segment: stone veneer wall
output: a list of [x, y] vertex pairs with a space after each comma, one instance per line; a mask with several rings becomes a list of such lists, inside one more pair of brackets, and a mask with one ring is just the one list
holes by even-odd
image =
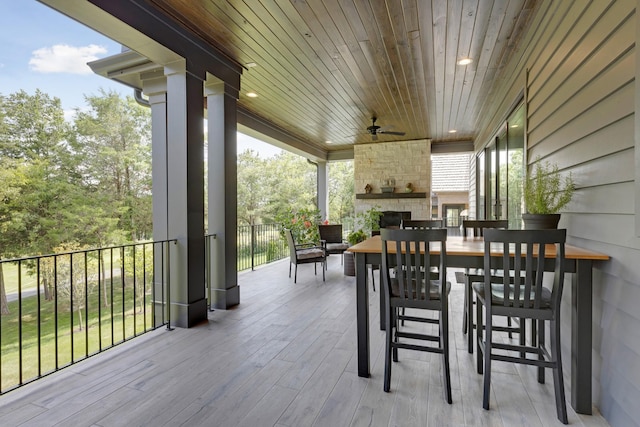
[[376, 205], [383, 211], [389, 210], [396, 211], [411, 211], [413, 219], [430, 219], [431, 167], [431, 146], [429, 140], [416, 140], [418, 141], [384, 142], [358, 145], [354, 146], [354, 181], [356, 193], [365, 193], [364, 187], [369, 183], [372, 187], [372, 193], [380, 193], [383, 180], [395, 179], [395, 193], [403, 192], [407, 183], [412, 183], [415, 192], [427, 193], [425, 198], [373, 199], [356, 199], [355, 212], [362, 212]]

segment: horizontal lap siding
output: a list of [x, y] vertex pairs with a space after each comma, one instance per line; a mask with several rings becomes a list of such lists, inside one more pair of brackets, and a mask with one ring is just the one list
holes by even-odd
[[476, 183], [477, 171], [477, 165], [475, 156], [470, 156], [469, 173], [469, 205], [468, 212], [471, 218], [476, 218], [477, 206], [477, 202], [478, 192]]
[[[487, 141], [508, 112], [500, 110], [512, 104], [526, 81], [528, 162], [531, 167], [537, 157], [557, 163], [563, 174], [571, 173], [578, 189], [573, 200], [563, 213], [560, 226], [568, 228], [569, 242], [609, 254], [611, 262], [599, 263], [594, 273], [594, 306], [593, 380], [595, 404], [614, 427], [640, 425], [640, 341], [640, 271], [640, 240], [635, 229], [635, 117], [636, 31], [635, 0], [605, 1], [569, 2], [543, 1], [513, 61], [506, 65], [503, 86], [493, 92], [486, 108], [477, 148]], [[571, 292], [569, 286], [563, 298], [563, 334], [570, 334]], [[565, 367], [570, 367], [569, 338], [563, 352]]]

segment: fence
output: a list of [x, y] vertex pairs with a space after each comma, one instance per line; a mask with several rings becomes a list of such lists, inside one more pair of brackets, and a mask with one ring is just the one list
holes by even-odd
[[[170, 253], [176, 239], [67, 252], [0, 261], [0, 280], [4, 281], [7, 297], [6, 312], [0, 316], [0, 395], [163, 325], [170, 327], [169, 297], [170, 293]], [[239, 271], [288, 257], [288, 249], [280, 234], [281, 227], [277, 223], [237, 227], [237, 267]], [[206, 252], [211, 251], [213, 234], [206, 237]], [[212, 267], [208, 261], [206, 276], [210, 277]], [[211, 303], [211, 289], [209, 285], [208, 298]]]
[[169, 269], [171, 249], [176, 240], [167, 240], [61, 253], [0, 261], [0, 279], [4, 280], [6, 292], [6, 312], [0, 318], [0, 394], [4, 393], [108, 349], [139, 335], [170, 323], [170, 313], [167, 302], [170, 291]]
[[238, 271], [249, 269], [253, 269], [257, 266], [285, 258], [289, 255], [286, 243], [280, 236], [281, 224], [259, 224], [261, 225], [241, 226], [237, 227], [237, 267]]

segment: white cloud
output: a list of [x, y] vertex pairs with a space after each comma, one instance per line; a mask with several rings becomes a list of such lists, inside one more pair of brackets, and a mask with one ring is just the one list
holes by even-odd
[[93, 44], [86, 46], [77, 47], [59, 44], [42, 48], [33, 51], [29, 64], [31, 70], [42, 73], [60, 73], [83, 74], [90, 74], [92, 71], [86, 63], [99, 59], [97, 55], [107, 53], [107, 48]]

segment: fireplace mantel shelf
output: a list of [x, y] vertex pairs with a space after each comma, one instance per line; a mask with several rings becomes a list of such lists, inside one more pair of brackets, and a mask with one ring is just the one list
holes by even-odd
[[411, 198], [426, 198], [426, 192], [415, 192], [407, 193], [403, 192], [393, 193], [362, 193], [356, 194], [356, 199], [388, 199]]

